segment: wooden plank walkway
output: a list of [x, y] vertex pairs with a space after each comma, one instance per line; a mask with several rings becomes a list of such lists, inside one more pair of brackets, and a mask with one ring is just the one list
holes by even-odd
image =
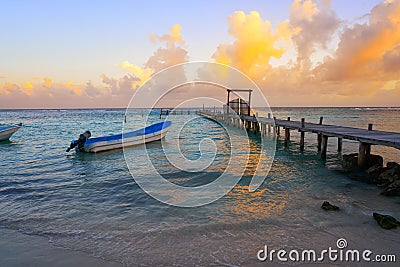
[[[375, 145], [381, 145], [388, 146], [400, 149], [400, 133], [356, 128], [352, 127], [331, 125], [322, 124], [310, 123], [305, 122], [303, 127], [301, 121], [291, 121], [285, 120], [275, 119], [275, 126], [292, 129], [300, 131], [316, 133], [325, 135], [329, 137], [340, 137], [346, 139], [369, 143]], [[259, 118], [259, 122], [268, 124], [272, 125], [274, 119]], [[257, 120], [253, 117], [251, 117], [252, 122]], [[251, 119], [249, 118], [245, 118], [246, 120]]]
[[211, 111], [198, 111], [197, 114], [214, 120], [243, 127], [243, 125], [249, 130], [266, 134], [267, 125], [269, 132], [271, 127], [276, 135], [280, 135], [280, 126], [285, 130], [285, 141], [290, 141], [290, 130], [298, 130], [301, 134], [300, 147], [304, 150], [304, 132], [315, 133], [318, 135], [318, 150], [321, 150], [321, 157], [326, 159], [326, 154], [328, 137], [334, 137], [338, 138], [338, 150], [341, 151], [342, 147], [342, 139], [354, 140], [359, 142], [358, 161], [359, 165], [363, 166], [365, 162], [365, 159], [370, 152], [371, 145], [381, 145], [400, 149], [400, 133], [384, 131], [372, 130], [372, 124], [369, 125], [369, 129], [363, 129], [344, 126], [330, 125], [322, 124], [322, 116], [319, 124], [306, 122], [305, 119], [298, 121], [284, 120], [273, 118], [258, 117], [258, 119], [254, 116], [241, 116], [240, 119], [236, 116], [229, 116], [219, 113], [215, 113]]

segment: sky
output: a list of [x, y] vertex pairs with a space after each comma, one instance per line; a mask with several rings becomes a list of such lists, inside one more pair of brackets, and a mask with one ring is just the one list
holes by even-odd
[[272, 106], [400, 106], [400, 0], [330, 0], [273, 0], [167, 1], [19, 1], [1, 2], [0, 33], [0, 109], [17, 108], [70, 108], [93, 107], [126, 107], [135, 91], [156, 73], [176, 64], [193, 61], [207, 61], [225, 64], [236, 68], [252, 79], [263, 92]]

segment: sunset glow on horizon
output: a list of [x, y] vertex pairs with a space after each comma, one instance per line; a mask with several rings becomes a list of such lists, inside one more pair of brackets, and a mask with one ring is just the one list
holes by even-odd
[[42, 1], [34, 3], [16, 1], [3, 4], [2, 28], [0, 56], [0, 109], [21, 108], [59, 108], [126, 107], [135, 90], [155, 74], [170, 66], [191, 61], [207, 61], [221, 63], [234, 67], [250, 77], [264, 93], [272, 106], [399, 106], [400, 92], [400, 0], [372, 1], [317, 0], [259, 1], [248, 1], [192, 2], [192, 5], [178, 1], [159, 1], [157, 6], [134, 1], [127, 3], [118, 2], [112, 6], [104, 2], [94, 5], [77, 2], [62, 2]]

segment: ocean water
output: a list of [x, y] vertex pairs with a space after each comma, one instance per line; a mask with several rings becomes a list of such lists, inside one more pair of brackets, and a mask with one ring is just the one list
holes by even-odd
[[[327, 160], [322, 162], [318, 155], [315, 134], [306, 134], [305, 152], [299, 152], [298, 133], [292, 131], [292, 140], [286, 148], [282, 140], [278, 140], [274, 162], [266, 180], [256, 192], [251, 193], [246, 189], [258, 159], [251, 157], [242, 180], [226, 196], [209, 205], [193, 208], [182, 208], [166, 205], [147, 195], [136, 183], [128, 170], [123, 151], [119, 150], [95, 154], [65, 153], [70, 141], [89, 128], [94, 136], [121, 132], [125, 109], [97, 109], [93, 110], [30, 110], [0, 111], [0, 123], [24, 123], [23, 127], [7, 142], [0, 143], [0, 227], [17, 230], [25, 234], [45, 236], [53, 245], [86, 252], [94, 256], [119, 262], [128, 266], [251, 266], [257, 262], [257, 252], [266, 245], [271, 248], [322, 249], [335, 246], [337, 238], [345, 238], [351, 248], [369, 249], [376, 253], [397, 254], [400, 247], [400, 230], [386, 231], [380, 228], [372, 218], [373, 211], [400, 217], [400, 198], [380, 196], [381, 188], [355, 181], [341, 171], [341, 155], [358, 151], [357, 143], [343, 140], [343, 154], [336, 152], [336, 139], [329, 140]], [[217, 146], [217, 157], [210, 167], [200, 172], [182, 171], [167, 162], [159, 141], [146, 146], [154, 165], [171, 182], [186, 186], [196, 186], [212, 182], [223, 172], [229, 159], [229, 141], [224, 130], [218, 124], [195, 115], [170, 115], [173, 124], [165, 139], [166, 145], [174, 139], [184, 122], [192, 121], [180, 131], [179, 139], [183, 155], [192, 159], [199, 157], [199, 142], [205, 137], [211, 138]], [[320, 116], [324, 116], [324, 123], [366, 128], [372, 122], [375, 129], [400, 132], [400, 109], [352, 108], [274, 108], [274, 117], [295, 120], [318, 121]], [[125, 150], [131, 160], [136, 158], [134, 174], [146, 175], [148, 171], [142, 161], [143, 145]], [[386, 161], [400, 161], [400, 150], [373, 146], [372, 153], [383, 155]], [[325, 199], [341, 207], [341, 211], [337, 213], [324, 212], [320, 207]], [[130, 127], [135, 128], [143, 124], [142, 110], [136, 110], [130, 118]], [[254, 156], [260, 148], [259, 136], [251, 136], [250, 144]], [[152, 122], [159, 121], [158, 114], [149, 117]]]

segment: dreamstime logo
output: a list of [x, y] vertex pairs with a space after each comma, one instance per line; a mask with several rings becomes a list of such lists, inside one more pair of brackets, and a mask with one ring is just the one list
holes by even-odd
[[345, 262], [358, 262], [362, 261], [369, 262], [396, 262], [396, 255], [392, 254], [376, 254], [374, 255], [372, 251], [367, 249], [362, 251], [355, 249], [346, 249], [348, 245], [347, 240], [343, 238], [339, 238], [336, 243], [336, 248], [329, 247], [318, 252], [318, 251], [311, 249], [300, 250], [294, 249], [288, 251], [284, 249], [277, 250], [271, 249], [270, 251], [266, 244], [263, 249], [259, 250], [257, 254], [257, 259], [260, 261], [275, 261], [286, 262], [290, 261], [295, 262], [323, 262], [327, 260], [334, 262], [338, 261]]
[[[229, 107], [221, 109], [224, 104], [218, 97], [212, 98], [217, 93], [221, 96], [226, 95], [227, 89], [243, 89], [252, 90], [252, 99], [256, 100], [257, 106], [263, 108], [263, 112], [272, 114], [267, 100], [255, 83], [238, 70], [226, 65], [207, 62], [191, 62], [170, 67], [154, 75], [135, 92], [126, 111], [126, 122], [123, 129], [123, 134], [137, 126], [137, 107], [153, 107], [143, 114], [143, 127], [159, 121], [159, 107], [172, 107], [170, 114], [187, 107], [198, 107], [204, 104], [209, 107], [216, 107], [211, 112], [221, 114], [223, 119], [218, 122], [228, 141], [229, 158], [223, 172], [216, 179], [211, 182], [197, 186], [182, 186], [170, 181], [159, 171], [160, 167], [153, 162], [161, 156], [155, 156], [151, 150], [145, 149], [145, 154], [129, 153], [123, 139], [125, 160], [132, 176], [138, 185], [147, 193], [154, 198], [166, 204], [183, 207], [190, 207], [201, 206], [213, 202], [227, 194], [241, 179], [246, 169], [250, 154], [254, 154], [250, 147], [248, 134], [243, 125], [238, 129], [227, 124], [234, 121], [239, 123], [240, 117]], [[213, 134], [206, 129], [200, 129], [203, 138], [198, 143], [199, 156], [197, 158], [189, 157], [182, 152], [181, 136], [183, 129], [191, 129], [196, 120], [205, 120], [199, 116], [194, 115], [177, 117], [167, 116], [164, 120], [172, 120], [173, 124], [167, 134], [166, 138], [161, 141], [164, 156], [172, 167], [181, 172], [189, 173], [198, 172], [206, 172], [217, 159], [219, 146], [213, 138]], [[262, 184], [270, 169], [275, 153], [275, 139], [261, 135], [260, 146], [258, 153], [258, 163], [249, 185], [249, 192], [255, 191]], [[146, 170], [145, 176], [138, 171], [138, 167]], [[140, 167], [137, 162], [139, 156], [142, 161]], [[236, 97], [246, 98], [238, 92]]]
[[346, 248], [347, 247], [347, 243], [346, 239], [342, 238], [339, 238], [336, 243], [336, 246], [340, 249]]

